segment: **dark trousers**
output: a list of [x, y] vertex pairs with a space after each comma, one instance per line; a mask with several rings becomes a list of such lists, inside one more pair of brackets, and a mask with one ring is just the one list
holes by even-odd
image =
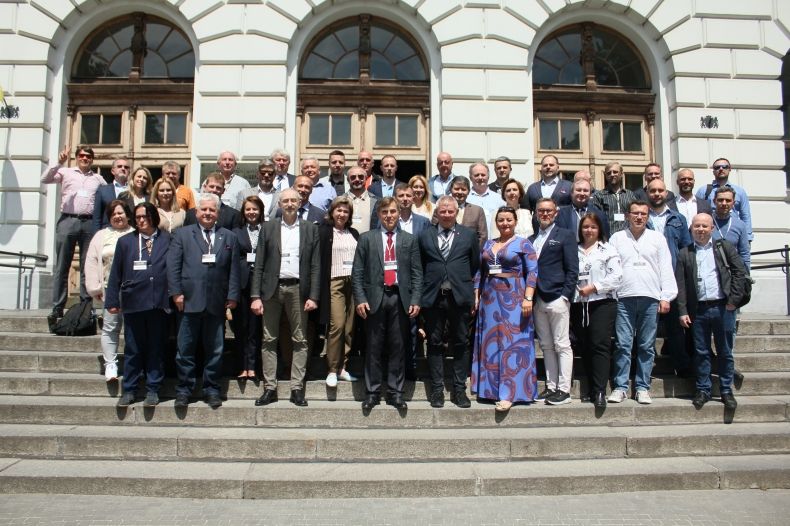
[[133, 313], [124, 313], [124, 335], [125, 339], [124, 354], [123, 391], [127, 393], [135, 393], [141, 377], [145, 372], [147, 392], [158, 393], [164, 377], [163, 360], [167, 341], [169, 322], [169, 315], [163, 310], [157, 309]]
[[220, 388], [222, 357], [224, 346], [224, 316], [216, 316], [206, 313], [184, 313], [180, 316], [177, 341], [178, 349], [176, 359], [178, 378], [177, 394], [191, 395], [196, 383], [196, 369], [195, 358], [198, 341], [202, 341], [204, 353], [203, 390], [203, 395], [219, 394]]
[[469, 370], [470, 353], [468, 340], [470, 312], [471, 306], [467, 305], [457, 305], [451, 291], [446, 294], [439, 293], [434, 306], [422, 311], [426, 326], [428, 343], [427, 358], [431, 381], [431, 391], [444, 390], [444, 373], [443, 338], [445, 325], [449, 323], [449, 349], [452, 353], [454, 361], [453, 366], [453, 392], [466, 391], [466, 380]]
[[234, 333], [235, 348], [238, 361], [238, 367], [240, 371], [255, 370], [260, 356], [262, 340], [262, 316], [255, 315], [250, 308], [249, 290], [243, 290], [238, 306], [233, 312], [232, 326]]
[[84, 265], [87, 252], [93, 233], [92, 218], [83, 219], [61, 215], [57, 223], [55, 240], [56, 258], [54, 267], [53, 286], [53, 309], [63, 309], [67, 301], [69, 273], [76, 245], [79, 245], [80, 270], [80, 299], [91, 299], [85, 287]]
[[410, 328], [408, 315], [403, 309], [398, 292], [395, 290], [384, 293], [381, 304], [375, 313], [369, 313], [365, 323], [367, 345], [365, 360], [365, 381], [367, 393], [379, 395], [381, 389], [383, 373], [382, 368], [383, 356], [387, 356], [387, 380], [388, 394], [402, 394], [405, 380], [405, 366], [406, 346], [410, 342], [409, 335]]
[[615, 333], [615, 322], [617, 311], [617, 302], [613, 299], [605, 299], [585, 303], [572, 303], [571, 308], [571, 326], [581, 353], [591, 392], [605, 391], [610, 375], [612, 337]]
[[673, 366], [676, 372], [687, 372], [692, 370], [692, 361], [686, 344], [687, 340], [685, 333], [679, 322], [679, 313], [676, 299], [670, 303], [670, 311], [666, 314], [660, 316], [660, 320], [663, 322], [665, 338], [664, 344], [662, 348], [662, 354], [669, 354], [672, 360]]

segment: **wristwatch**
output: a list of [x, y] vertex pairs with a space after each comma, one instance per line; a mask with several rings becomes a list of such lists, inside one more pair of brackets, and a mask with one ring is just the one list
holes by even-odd
[[533, 300], [533, 296], [526, 296], [525, 295], [524, 300], [532, 302]]

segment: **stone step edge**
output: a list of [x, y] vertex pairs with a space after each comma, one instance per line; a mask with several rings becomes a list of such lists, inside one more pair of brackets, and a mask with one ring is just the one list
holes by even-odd
[[147, 496], [178, 496], [190, 498], [282, 499], [287, 498], [436, 497], [581, 494], [633, 491], [724, 489], [777, 489], [790, 487], [790, 455], [750, 456], [739, 457], [681, 457], [654, 459], [554, 460], [548, 461], [493, 463], [383, 463], [361, 464], [235, 463], [213, 464], [198, 462], [180, 462], [174, 471], [172, 462], [41, 460], [9, 458], [0, 460], [0, 490], [4, 493], [101, 494]]
[[772, 454], [790, 454], [790, 423], [763, 423], [759, 424], [705, 424], [601, 427], [587, 426], [576, 427], [571, 435], [559, 428], [468, 429], [462, 432], [446, 429], [395, 430], [391, 429], [302, 429], [252, 428], [242, 429], [161, 427], [136, 429], [135, 433], [113, 426], [0, 425], [0, 457], [52, 459], [232, 462], [342, 462], [354, 463], [418, 461], [447, 462], [534, 461], [556, 459], [639, 458]]

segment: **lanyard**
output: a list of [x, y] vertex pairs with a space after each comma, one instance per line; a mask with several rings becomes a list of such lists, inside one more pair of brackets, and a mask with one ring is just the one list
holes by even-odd
[[723, 233], [721, 229], [718, 224], [718, 221], [714, 221], [717, 230], [720, 234], [722, 239], [726, 239], [726, 237], [729, 233], [731, 227], [731, 223], [732, 217], [729, 217], [729, 218], [726, 224], [727, 228], [726, 232]]

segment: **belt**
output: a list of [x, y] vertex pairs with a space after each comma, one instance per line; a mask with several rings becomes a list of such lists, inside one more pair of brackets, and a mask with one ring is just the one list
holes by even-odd
[[491, 278], [514, 278], [520, 277], [520, 273], [516, 273], [508, 272], [509, 273], [505, 273], [489, 274], [488, 277]]
[[702, 306], [703, 307], [708, 306], [712, 306], [724, 304], [726, 300], [724, 299], [718, 299], [720, 300], [699, 301], [698, 302], [698, 306]]
[[94, 217], [90, 214], [74, 214], [62, 212], [62, 216], [76, 218], [84, 221], [85, 220], [90, 220]]
[[439, 293], [443, 296], [448, 296], [452, 294], [452, 289], [442, 288], [440, 288]]
[[298, 285], [299, 283], [299, 279], [297, 278], [282, 278], [280, 279], [279, 280], [279, 285], [284, 286], [289, 286]]
[[385, 285], [383, 288], [384, 292], [387, 293], [397, 293], [398, 291], [398, 287], [397, 285], [387, 286]]

